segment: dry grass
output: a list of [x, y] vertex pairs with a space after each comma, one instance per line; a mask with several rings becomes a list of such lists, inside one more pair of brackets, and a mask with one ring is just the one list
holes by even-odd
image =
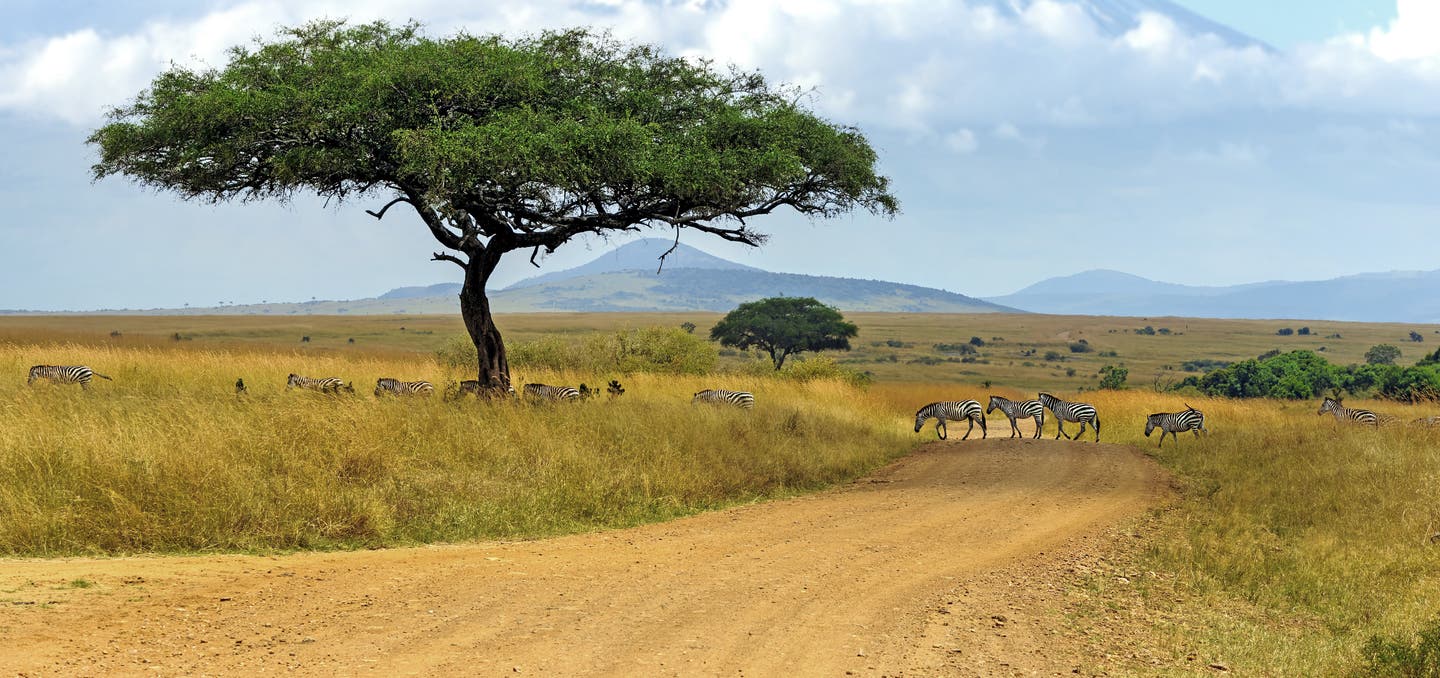
[[[0, 554], [29, 555], [343, 548], [485, 538], [524, 538], [660, 520], [728, 504], [810, 490], [860, 475], [907, 451], [912, 441], [889, 425], [893, 418], [861, 391], [835, 382], [800, 383], [740, 375], [724, 382], [727, 387], [752, 389], [763, 406], [751, 413], [690, 406], [690, 393], [719, 383], [713, 378], [629, 376], [622, 398], [556, 406], [433, 399], [375, 399], [369, 393], [377, 376], [432, 380], [439, 385], [456, 378], [428, 359], [63, 345], [0, 345], [0, 374], [16, 375], [0, 385], [0, 448]], [[87, 393], [74, 386], [24, 385], [25, 368], [38, 363], [86, 363], [116, 381], [97, 381]], [[337, 397], [283, 390], [290, 371], [352, 379], [361, 393]], [[551, 383], [602, 382], [593, 375], [537, 373], [518, 377]], [[236, 397], [231, 384], [240, 376], [251, 386], [248, 396]]]

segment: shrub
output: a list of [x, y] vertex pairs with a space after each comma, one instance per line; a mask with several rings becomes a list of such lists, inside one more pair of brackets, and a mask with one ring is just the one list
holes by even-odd
[[1365, 354], [1365, 359], [1367, 364], [1376, 365], [1393, 365], [1397, 359], [1401, 357], [1401, 352], [1399, 348], [1393, 345], [1387, 344], [1382, 344], [1371, 347]]
[[1311, 330], [1308, 326], [1299, 328], [1296, 332], [1299, 335], [1305, 336], [1311, 334]]
[[1044, 356], [1044, 359], [1049, 362], [1060, 362], [1066, 359], [1064, 355], [1056, 351], [1047, 351]]
[[1440, 618], [1411, 638], [1371, 636], [1362, 648], [1363, 670], [1355, 674], [1366, 676], [1397, 676], [1409, 678], [1426, 678], [1440, 676]]
[[[573, 370], [600, 373], [620, 372], [625, 373], [705, 374], [713, 372], [718, 364], [719, 352], [715, 346], [677, 327], [649, 327], [581, 337], [577, 340], [548, 337], [526, 342], [512, 342], [508, 347], [508, 360], [513, 367], [524, 369]], [[474, 346], [467, 337], [457, 337], [436, 352], [437, 360], [448, 367], [474, 370], [477, 360]]]
[[830, 379], [843, 381], [855, 386], [868, 386], [872, 380], [870, 373], [857, 371], [842, 365], [831, 355], [817, 354], [804, 359], [790, 360], [779, 373], [784, 378], [804, 382], [815, 380]]
[[1157, 328], [1157, 333], [1161, 335], [1171, 335], [1171, 330], [1165, 327]]
[[984, 340], [977, 336], [972, 336], [969, 341], [969, 344], [976, 347], [983, 347], [985, 344]]
[[1114, 358], [1118, 357], [1118, 353], [1113, 350], [1109, 350], [1105, 351], [1102, 351], [1097, 354], [1100, 357]]
[[1214, 370], [1230, 366], [1232, 362], [1214, 359], [1197, 359], [1184, 362], [1181, 366], [1182, 370], [1188, 372], [1209, 372]]
[[1103, 390], [1121, 390], [1125, 388], [1125, 383], [1128, 376], [1128, 369], [1122, 366], [1107, 365], [1101, 368], [1100, 373], [1102, 377], [1099, 384], [1099, 388]]
[[1419, 333], [1415, 331], [1409, 331], [1409, 337], [1410, 341], [1419, 343], [1424, 341], [1424, 337]]
[[1137, 334], [1152, 336], [1156, 334], [1156, 330], [1150, 326], [1145, 326], [1145, 327], [1134, 331]]
[[1073, 353], [1086, 353], [1091, 352], [1094, 350], [1087, 341], [1083, 340], [1069, 344], [1069, 350]]
[[693, 334], [697, 327], [695, 323], [688, 321], [681, 323], [680, 328], [689, 334]]
[[1280, 336], [1290, 336], [1296, 333], [1295, 332], [1294, 329], [1288, 327], [1277, 330], [1276, 334]]
[[977, 351], [974, 345], [967, 343], [955, 344], [941, 343], [933, 344], [934, 349], [942, 353], [957, 353], [964, 355], [975, 354]]

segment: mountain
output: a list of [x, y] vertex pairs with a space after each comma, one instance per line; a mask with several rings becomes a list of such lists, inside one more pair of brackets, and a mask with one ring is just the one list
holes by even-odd
[[1047, 279], [1009, 295], [987, 298], [992, 302], [1040, 313], [1089, 315], [1213, 317], [1217, 318], [1277, 318], [1347, 321], [1440, 323], [1440, 271], [1409, 271], [1362, 274], [1320, 281], [1273, 281], [1221, 287], [1199, 287], [1160, 282], [1111, 270], [1093, 270], [1069, 276]]
[[449, 296], [457, 296], [460, 292], [462, 287], [461, 283], [443, 283], [434, 285], [394, 288], [376, 298], [383, 300], [392, 300]]
[[[1160, 15], [1172, 21], [1181, 32], [1192, 35], [1213, 35], [1233, 47], [1256, 47], [1269, 51], [1273, 49], [1261, 41], [1189, 10], [1179, 4], [1165, 0], [1069, 0], [1070, 4], [1077, 5], [1088, 15], [1104, 35], [1112, 39], [1120, 37], [1139, 26], [1144, 14]], [[1001, 16], [1013, 18], [1020, 16], [1034, 4], [1033, 0], [970, 0], [969, 5], [991, 7]]]
[[583, 265], [562, 271], [552, 272], [520, 281], [505, 289], [514, 289], [578, 277], [623, 271], [648, 271], [653, 273], [660, 268], [660, 256], [674, 246], [675, 250], [666, 256], [663, 269], [696, 269], [761, 271], [759, 269], [719, 258], [684, 244], [676, 245], [673, 241], [656, 238], [647, 238], [620, 246]]

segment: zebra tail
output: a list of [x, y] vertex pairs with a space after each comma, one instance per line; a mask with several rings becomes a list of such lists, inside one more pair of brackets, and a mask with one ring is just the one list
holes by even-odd
[[113, 381], [111, 377], [101, 374], [97, 372], [92, 372], [92, 376], [103, 378], [103, 379]]

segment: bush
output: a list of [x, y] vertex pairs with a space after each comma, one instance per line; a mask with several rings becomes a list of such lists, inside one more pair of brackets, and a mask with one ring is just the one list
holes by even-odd
[[937, 351], [943, 353], [957, 353], [964, 355], [975, 354], [977, 351], [974, 345], [967, 343], [958, 344], [938, 343], [932, 346]]
[[1232, 362], [1214, 359], [1197, 359], [1184, 362], [1181, 366], [1182, 370], [1188, 372], [1208, 372], [1230, 366]]
[[1109, 350], [1105, 351], [1102, 351], [1097, 354], [1100, 357], [1114, 358], [1118, 357], [1118, 353], [1113, 350]]
[[1401, 352], [1399, 348], [1393, 345], [1385, 344], [1382, 344], [1371, 347], [1365, 354], [1366, 363], [1373, 365], [1393, 365], [1401, 356]]
[[1150, 326], [1146, 326], [1141, 329], [1135, 330], [1135, 333], [1138, 334], [1152, 336], [1156, 334], [1156, 330]]
[[1294, 329], [1288, 327], [1277, 330], [1276, 334], [1280, 336], [1290, 336], [1296, 333], [1295, 332]]
[[1432, 678], [1440, 675], [1440, 619], [1437, 619], [1413, 638], [1372, 636], [1362, 647], [1363, 669], [1355, 674], [1362, 676], [1393, 676], [1411, 678]]
[[977, 336], [972, 336], [969, 341], [969, 344], [976, 347], [983, 347], [985, 344], [984, 340]]
[[1069, 344], [1069, 350], [1073, 353], [1085, 353], [1092, 352], [1094, 349], [1090, 346], [1088, 342], [1083, 340]]
[[1065, 356], [1056, 351], [1047, 351], [1044, 356], [1044, 359], [1049, 362], [1060, 362], [1065, 360]]
[[1409, 337], [1410, 341], [1419, 343], [1424, 341], [1424, 337], [1419, 333], [1415, 331], [1409, 331]]
[[1308, 326], [1299, 328], [1296, 332], [1298, 335], [1307, 336], [1311, 334], [1311, 330]]
[[[870, 373], [857, 371], [839, 364], [837, 360], [829, 355], [817, 354], [804, 359], [789, 361], [779, 373], [784, 378], [804, 382], [815, 380], [830, 379], [843, 381], [855, 386], [868, 386], [872, 380]], [[767, 372], [773, 374], [773, 369]]]
[[1125, 383], [1128, 377], [1128, 369], [1121, 366], [1106, 365], [1099, 371], [1102, 376], [1098, 387], [1103, 390], [1121, 390], [1125, 388]]

